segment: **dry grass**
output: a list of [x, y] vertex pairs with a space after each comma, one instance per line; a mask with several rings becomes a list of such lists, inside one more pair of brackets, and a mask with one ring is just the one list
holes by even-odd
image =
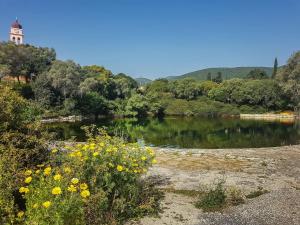
[[237, 159], [233, 158], [229, 158], [225, 156], [218, 156], [211, 154], [186, 154], [170, 153], [158, 152], [157, 157], [158, 165], [168, 168], [174, 168], [187, 171], [208, 170], [224, 170], [228, 171], [237, 172], [241, 171], [245, 168], [248, 168], [252, 163], [247, 160]]

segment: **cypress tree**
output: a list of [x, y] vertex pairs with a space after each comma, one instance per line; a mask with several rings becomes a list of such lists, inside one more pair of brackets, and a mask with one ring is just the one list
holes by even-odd
[[272, 79], [275, 79], [277, 73], [278, 67], [278, 61], [276, 56], [274, 63], [273, 71], [272, 75]]
[[211, 73], [210, 71], [207, 75], [207, 80], [211, 81], [212, 79]]

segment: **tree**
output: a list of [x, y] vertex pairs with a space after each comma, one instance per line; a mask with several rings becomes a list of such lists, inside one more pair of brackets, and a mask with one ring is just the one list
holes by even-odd
[[210, 81], [212, 80], [212, 76], [210, 71], [207, 75], [207, 80]]
[[51, 86], [59, 92], [63, 97], [65, 99], [69, 97], [73, 97], [77, 95], [79, 92], [79, 85], [82, 80], [82, 71], [80, 66], [72, 61], [65, 61], [67, 62], [56, 60], [58, 61], [54, 61], [50, 69], [46, 74], [47, 78], [51, 81]]
[[173, 81], [170, 85], [170, 89], [173, 94], [174, 94], [175, 98], [191, 100], [194, 99], [201, 94], [199, 86], [196, 80], [189, 78], [185, 78], [185, 79]]
[[220, 84], [218, 83], [222, 83], [223, 79], [222, 76], [222, 72], [218, 72], [216, 77], [214, 78], [213, 79], [214, 82]]
[[39, 48], [29, 45], [16, 45], [13, 43], [9, 42], [7, 43], [0, 43], [0, 64], [8, 66], [10, 69], [10, 76], [17, 77], [18, 81], [20, 76], [25, 76], [27, 80], [33, 78], [33, 76], [37, 76], [43, 72], [49, 69], [51, 63], [55, 60], [56, 56], [54, 49], [44, 48]]
[[149, 108], [148, 101], [146, 97], [140, 94], [133, 94], [128, 101], [125, 107], [125, 115], [127, 116], [136, 117], [146, 116]]
[[6, 65], [0, 64], [0, 81], [1, 83], [1, 79], [4, 77], [9, 75], [10, 73], [10, 69], [9, 65]]
[[77, 107], [83, 115], [94, 115], [95, 119], [97, 119], [99, 115], [106, 115], [108, 112], [108, 104], [104, 97], [95, 92], [90, 92], [86, 94], [83, 97], [78, 100]]
[[36, 101], [42, 105], [46, 108], [48, 108], [57, 104], [60, 104], [59, 99], [60, 101], [60, 97], [59, 92], [58, 92], [52, 87], [51, 82], [46, 75], [47, 74], [42, 74], [35, 79], [35, 81], [31, 83], [32, 89], [34, 93], [34, 97], [35, 101]]
[[113, 79], [116, 84], [116, 88], [115, 91], [117, 95], [117, 97], [122, 98], [122, 99], [130, 97], [132, 91], [137, 89], [138, 88], [138, 84], [133, 78], [122, 73], [118, 73], [120, 74], [113, 76]]
[[299, 51], [295, 53], [289, 58], [289, 59], [287, 63], [282, 69], [278, 71], [277, 78], [279, 80], [282, 87], [284, 91], [285, 95], [289, 97], [291, 102], [290, 106], [295, 108], [293, 109], [299, 111], [300, 107], [300, 51]]
[[80, 83], [79, 87], [79, 91], [81, 96], [90, 92], [94, 92], [103, 93], [104, 89], [104, 85], [101, 81], [94, 77], [89, 77], [84, 80], [84, 81]]
[[105, 80], [106, 80], [112, 76], [112, 72], [111, 71], [106, 69], [102, 66], [94, 65], [90, 65], [92, 66], [86, 66], [82, 67], [83, 72], [85, 77], [90, 77], [99, 78]]
[[273, 73], [272, 74], [272, 79], [275, 79], [278, 69], [278, 63], [277, 56], [274, 61]]
[[216, 83], [212, 81], [208, 80], [207, 81], [203, 81], [199, 83], [199, 89], [202, 95], [208, 96], [209, 91], [214, 88], [218, 86], [219, 84]]
[[255, 70], [251, 70], [246, 77], [246, 79], [268, 79], [268, 75], [267, 74], [264, 70], [258, 69], [253, 69]]

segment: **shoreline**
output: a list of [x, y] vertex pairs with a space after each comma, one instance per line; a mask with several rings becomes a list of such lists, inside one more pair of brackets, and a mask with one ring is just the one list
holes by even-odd
[[[156, 153], [157, 163], [149, 171], [147, 176], [152, 177], [156, 177], [162, 181], [160, 187], [165, 193], [165, 197], [162, 201], [163, 210], [160, 214], [158, 218], [152, 217], [145, 217], [139, 221], [128, 224], [149, 225], [155, 224], [160, 225], [179, 225], [183, 224], [188, 225], [206, 225], [213, 224], [217, 225], [230, 224], [272, 225], [277, 224], [298, 224], [300, 217], [300, 145], [294, 145], [290, 146], [261, 148], [229, 149], [184, 149], [154, 148]], [[187, 192], [201, 191], [214, 186], [218, 180], [225, 180], [224, 188], [240, 190], [244, 196], [252, 192], [256, 191], [259, 187], [268, 192], [258, 197], [251, 199], [246, 199], [244, 204], [228, 207], [221, 212], [214, 212], [204, 213], [201, 209], [195, 208], [194, 203], [198, 199], [194, 196], [183, 195]]]

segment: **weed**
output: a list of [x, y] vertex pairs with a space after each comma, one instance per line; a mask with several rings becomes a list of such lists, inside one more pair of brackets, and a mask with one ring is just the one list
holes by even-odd
[[249, 193], [250, 194], [246, 195], [246, 198], [251, 199], [251, 198], [255, 198], [259, 196], [269, 192], [268, 190], [264, 190], [262, 187], [258, 187], [258, 189]]
[[226, 198], [227, 198], [224, 186], [224, 181], [220, 181], [216, 186], [216, 187], [210, 190], [202, 196], [201, 195], [199, 201], [195, 204], [197, 208], [201, 208], [205, 211], [214, 211], [222, 209], [226, 204]]
[[230, 187], [232, 188], [229, 188], [227, 192], [228, 192], [228, 203], [231, 205], [235, 206], [241, 204], [243, 204], [245, 201], [243, 196], [241, 190], [234, 187]]

